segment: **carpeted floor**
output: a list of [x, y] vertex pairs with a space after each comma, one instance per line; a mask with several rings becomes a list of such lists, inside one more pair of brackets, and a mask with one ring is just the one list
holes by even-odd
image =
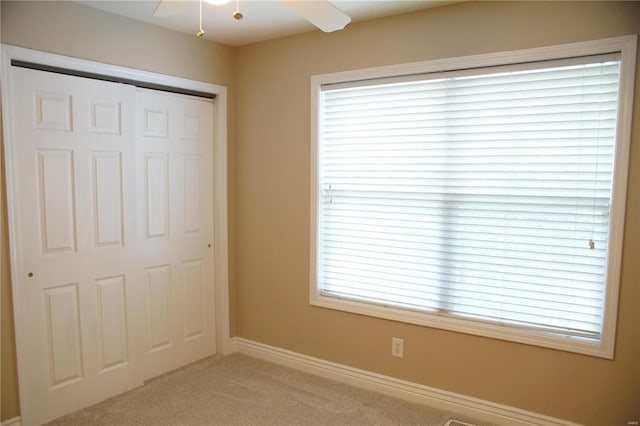
[[151, 425], [193, 426], [234, 425], [250, 426], [267, 425], [290, 426], [321, 425], [443, 425], [451, 417], [473, 423], [478, 423], [460, 416], [364, 390], [238, 354], [227, 356], [214, 356], [153, 380], [143, 386], [52, 422], [49, 426], [86, 425], [140, 426]]

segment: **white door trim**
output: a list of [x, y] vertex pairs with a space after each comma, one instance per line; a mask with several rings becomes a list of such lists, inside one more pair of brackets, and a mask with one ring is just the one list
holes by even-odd
[[[2, 99], [3, 130], [7, 193], [7, 212], [8, 216], [11, 275], [12, 280], [19, 383], [24, 383], [26, 379], [26, 366], [20, 362], [22, 356], [20, 347], [25, 347], [23, 342], [27, 337], [24, 332], [23, 317], [27, 314], [17, 302], [17, 296], [22, 278], [17, 275], [17, 258], [19, 251], [17, 233], [17, 222], [19, 212], [15, 211], [17, 196], [16, 180], [17, 175], [15, 146], [16, 142], [12, 113], [12, 68], [11, 63], [12, 59], [86, 72], [100, 74], [215, 94], [214, 111], [214, 185], [214, 265], [216, 320], [216, 344], [219, 353], [226, 354], [231, 352], [229, 322], [228, 254], [227, 164], [227, 88], [223, 86], [155, 73], [59, 55], [2, 44], [2, 65], [0, 79], [0, 92]], [[19, 386], [22, 418], [29, 418], [28, 413], [22, 412], [29, 395], [24, 394], [24, 386]]]

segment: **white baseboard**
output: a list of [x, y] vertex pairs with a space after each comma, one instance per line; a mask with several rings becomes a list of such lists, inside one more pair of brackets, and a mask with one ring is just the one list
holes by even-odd
[[355, 386], [394, 397], [426, 405], [438, 409], [450, 411], [482, 421], [511, 426], [521, 425], [568, 426], [578, 426], [578, 424], [505, 405], [434, 388], [419, 384], [323, 360], [238, 337], [233, 337], [230, 344], [231, 351], [241, 353], [281, 365], [293, 368]]
[[1, 426], [21, 426], [21, 419], [19, 416], [1, 422], [0, 425]]

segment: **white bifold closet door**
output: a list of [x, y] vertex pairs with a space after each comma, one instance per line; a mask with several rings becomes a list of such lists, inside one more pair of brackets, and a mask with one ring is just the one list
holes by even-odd
[[13, 307], [22, 320], [17, 322], [18, 361], [22, 372], [20, 380], [29, 399], [21, 402], [31, 416], [27, 422], [39, 424], [141, 384], [142, 376], [136, 369], [141, 353], [137, 343], [142, 337], [143, 315], [138, 307], [143, 305], [140, 283], [142, 275], [136, 264], [137, 248], [135, 229], [136, 194], [129, 182], [135, 182], [135, 149], [133, 145], [135, 88], [128, 86], [25, 69], [14, 69], [14, 125], [17, 179], [16, 190], [19, 260], [17, 273], [21, 282], [13, 284], [19, 302]]
[[144, 272], [143, 285], [145, 294], [147, 323], [145, 353], [143, 370], [145, 379], [153, 377], [204, 357], [215, 352], [214, 320], [213, 253], [213, 150], [213, 106], [211, 102], [149, 90], [138, 89], [136, 106], [138, 119], [136, 124], [138, 224], [138, 233], [141, 244], [140, 261]]
[[213, 204], [212, 183], [213, 107], [210, 101], [179, 95], [139, 89], [132, 86], [19, 68], [13, 68], [11, 90], [15, 168], [10, 207], [15, 214], [13, 243], [17, 253], [14, 287], [18, 359], [24, 424], [41, 424], [142, 384], [143, 380], [215, 353], [213, 263]]

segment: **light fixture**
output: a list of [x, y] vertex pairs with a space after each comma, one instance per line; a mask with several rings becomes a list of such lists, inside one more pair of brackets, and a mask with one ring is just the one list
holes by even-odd
[[[332, 4], [330, 0], [279, 0], [290, 8], [299, 15], [324, 32], [331, 32], [343, 29], [351, 20], [351, 18]], [[153, 13], [153, 17], [167, 17], [175, 15], [183, 11], [189, 2], [185, 1], [171, 0], [160, 0], [157, 5]], [[197, 0], [200, 4], [200, 25], [196, 35], [202, 37], [205, 33], [202, 27], [202, 3], [203, 1], [216, 6], [224, 5], [232, 0]], [[237, 21], [242, 20], [244, 16], [240, 9], [240, 0], [236, 0], [236, 5], [235, 12], [231, 15]], [[275, 0], [262, 0], [265, 1], [277, 1]]]

